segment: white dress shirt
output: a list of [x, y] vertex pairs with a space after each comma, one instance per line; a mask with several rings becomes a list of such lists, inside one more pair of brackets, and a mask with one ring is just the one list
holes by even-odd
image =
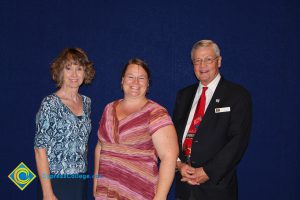
[[[196, 94], [194, 98], [193, 102], [186, 125], [182, 140], [182, 146], [184, 143], [184, 141], [189, 129], [193, 118], [195, 113], [196, 108], [202, 92], [202, 88], [204, 87], [199, 81], [199, 86], [198, 86]], [[208, 87], [205, 93], [206, 99], [205, 110], [205, 112], [211, 100], [217, 86], [221, 78], [220, 74], [218, 74], [213, 80], [213, 81], [206, 86], [207, 87]]]

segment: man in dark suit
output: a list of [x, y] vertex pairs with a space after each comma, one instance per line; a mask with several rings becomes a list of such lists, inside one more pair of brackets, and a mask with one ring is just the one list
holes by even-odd
[[[178, 135], [179, 145], [181, 149], [177, 164], [178, 171], [176, 177], [176, 199], [185, 200], [233, 200], [237, 199], [237, 185], [236, 168], [244, 153], [248, 144], [251, 126], [252, 107], [250, 94], [241, 86], [226, 80], [220, 75], [219, 70], [221, 63], [220, 49], [216, 43], [210, 40], [201, 40], [194, 44], [191, 53], [192, 62], [194, 67], [194, 72], [199, 82], [193, 85], [184, 88], [179, 91], [177, 95], [173, 116], [173, 120]], [[198, 100], [200, 105], [202, 103], [203, 115], [198, 117], [199, 120], [193, 125], [198, 108]], [[190, 133], [192, 129], [195, 129], [195, 134]], [[188, 140], [190, 140], [190, 146], [188, 146]], [[200, 100], [200, 96], [205, 99]]]

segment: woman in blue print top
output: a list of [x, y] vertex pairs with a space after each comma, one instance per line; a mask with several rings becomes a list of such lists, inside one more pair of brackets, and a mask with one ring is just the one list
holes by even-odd
[[91, 122], [90, 118], [91, 108], [91, 102], [90, 98], [78, 93], [79, 88], [83, 83], [87, 84], [91, 82], [94, 76], [95, 72], [93, 64], [82, 49], [76, 48], [67, 48], [57, 57], [51, 65], [51, 72], [52, 78], [57, 84], [58, 90], [54, 93], [44, 98], [36, 117], [36, 131], [34, 143], [36, 161], [40, 183], [38, 187], [38, 199], [51, 200], [61, 199], [64, 200], [81, 200], [87, 198], [87, 180], [84, 174], [87, 170], [87, 144], [89, 135], [91, 131]]

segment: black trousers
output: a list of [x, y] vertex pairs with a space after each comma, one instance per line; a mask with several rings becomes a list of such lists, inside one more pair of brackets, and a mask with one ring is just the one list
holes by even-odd
[[[193, 192], [192, 190], [188, 199], [189, 200], [200, 200], [198, 199], [197, 199], [193, 193]], [[178, 200], [182, 200], [184, 199], [178, 198], [175, 199]]]

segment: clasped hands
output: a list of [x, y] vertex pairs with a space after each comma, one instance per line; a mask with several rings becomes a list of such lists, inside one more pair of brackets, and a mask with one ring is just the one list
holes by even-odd
[[181, 181], [184, 182], [186, 182], [191, 185], [199, 185], [205, 183], [205, 182], [210, 179], [203, 169], [203, 167], [197, 168], [191, 167], [190, 165], [183, 163], [182, 164], [179, 160], [180, 164], [179, 162], [177, 165], [182, 177]]

